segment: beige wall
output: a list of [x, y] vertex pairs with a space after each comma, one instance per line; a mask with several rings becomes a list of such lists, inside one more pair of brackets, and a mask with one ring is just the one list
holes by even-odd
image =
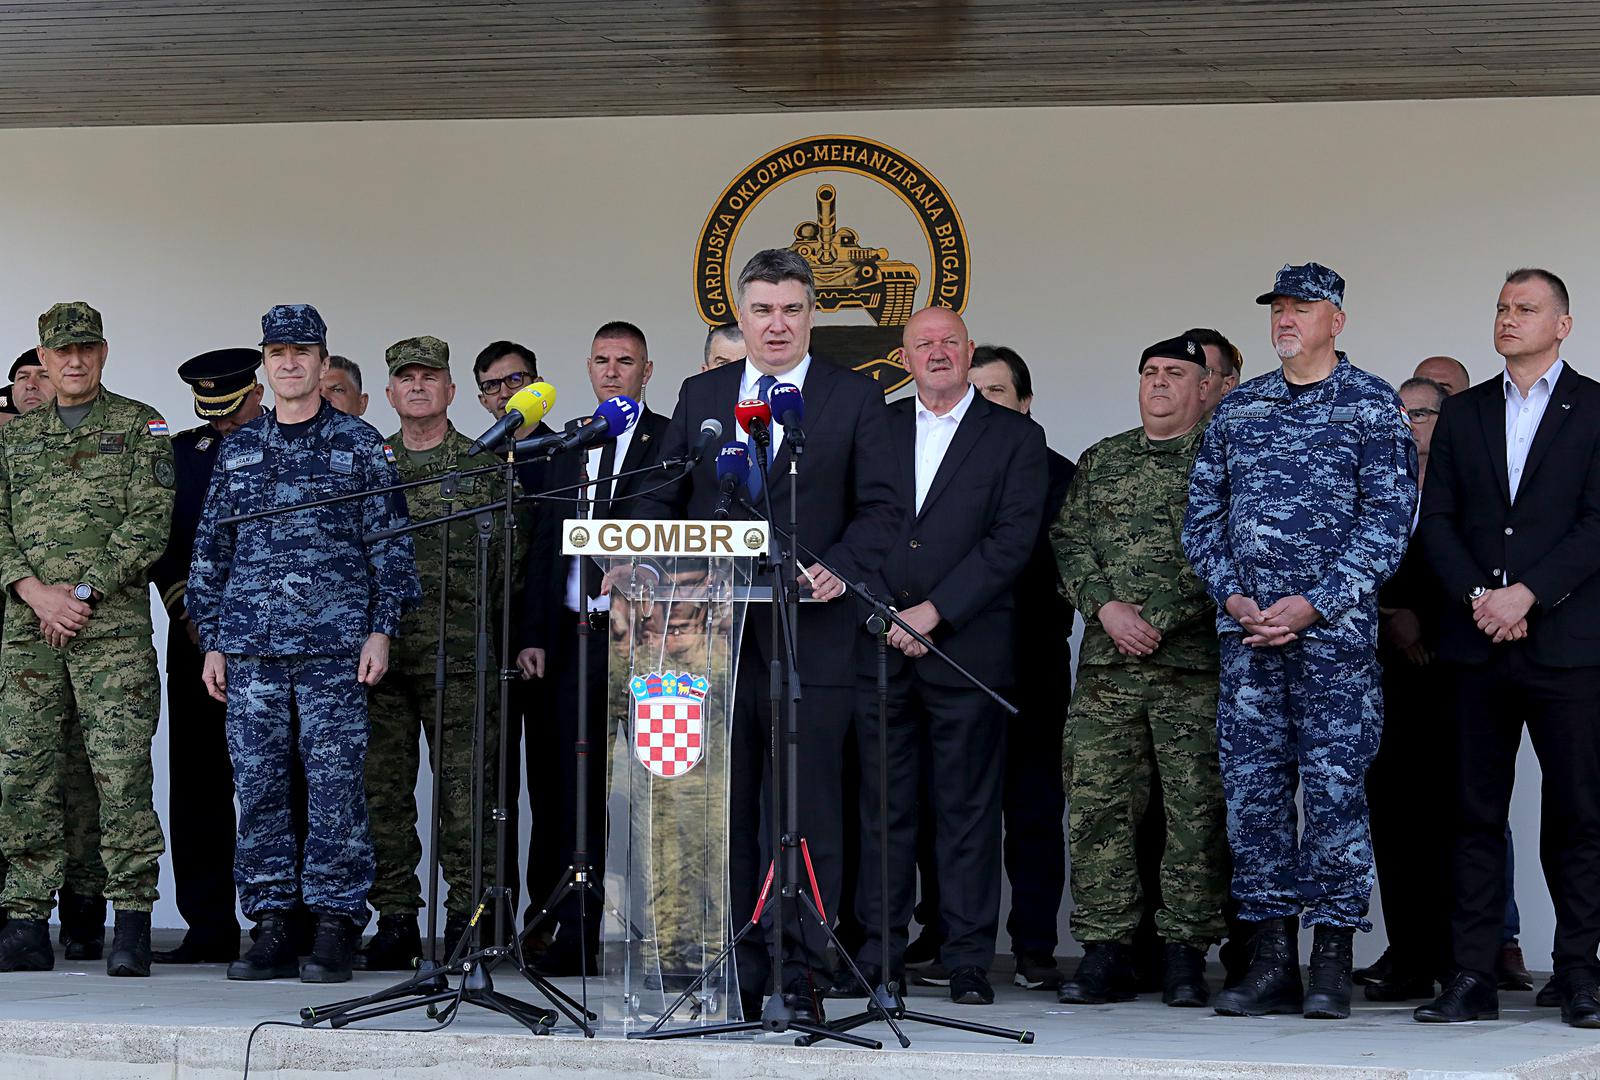
[[[1445, 351], [1465, 359], [1477, 379], [1497, 369], [1488, 334], [1494, 295], [1506, 268], [1537, 262], [1566, 276], [1578, 325], [1567, 358], [1585, 370], [1586, 319], [1600, 282], [1600, 244], [1589, 208], [1600, 172], [1600, 98], [1430, 103], [924, 112], [590, 120], [0, 131], [1, 357], [31, 344], [35, 316], [54, 300], [85, 297], [103, 310], [113, 349], [108, 384], [163, 408], [176, 429], [192, 422], [174, 365], [202, 349], [255, 342], [260, 314], [272, 302], [313, 301], [330, 322], [333, 348], [362, 362], [376, 400], [370, 418], [388, 432], [393, 415], [381, 401], [380, 351], [399, 337], [431, 332], [455, 346], [459, 380], [479, 346], [495, 337], [515, 337], [536, 349], [570, 416], [592, 407], [579, 366], [594, 326], [625, 317], [647, 330], [657, 368], [651, 401], [669, 410], [677, 380], [697, 365], [703, 328], [693, 310], [691, 265], [696, 234], [722, 186], [754, 158], [789, 140], [830, 131], [870, 136], [921, 160], [955, 198], [971, 240], [973, 275], [968, 320], [975, 338], [1015, 345], [1034, 367], [1041, 416], [1057, 449], [1074, 456], [1096, 438], [1135, 423], [1132, 367], [1141, 347], [1196, 323], [1219, 326], [1245, 349], [1248, 375], [1268, 366], [1264, 313], [1251, 302], [1282, 262], [1318, 259], [1349, 279], [1347, 348], [1355, 362], [1397, 382], [1420, 356]], [[841, 221], [927, 270], [927, 253], [901, 204], [866, 180], [840, 181]], [[1543, 962], [1551, 922], [1535, 860], [1532, 784], [1518, 798], [1520, 876], [1532, 956]], [[751, 218], [735, 256], [777, 242], [809, 211], [812, 184], [781, 187]], [[486, 421], [468, 387], [452, 411], [459, 426], [475, 433]]]

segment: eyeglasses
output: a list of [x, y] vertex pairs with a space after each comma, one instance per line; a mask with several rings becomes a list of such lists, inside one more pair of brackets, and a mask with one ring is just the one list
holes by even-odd
[[1439, 416], [1440, 410], [1428, 408], [1416, 408], [1407, 410], [1407, 415], [1414, 420], [1423, 420]]
[[533, 374], [526, 372], [513, 372], [501, 378], [484, 380], [477, 385], [481, 394], [487, 396], [499, 392], [502, 387], [515, 391], [536, 378]]

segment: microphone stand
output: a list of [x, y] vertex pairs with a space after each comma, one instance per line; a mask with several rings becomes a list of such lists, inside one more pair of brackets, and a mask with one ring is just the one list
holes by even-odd
[[[781, 559], [767, 558], [772, 580], [772, 633], [774, 654], [769, 663], [770, 731], [769, 849], [771, 857], [767, 876], [750, 919], [648, 1029], [628, 1036], [644, 1040], [710, 1037], [740, 1032], [798, 1033], [797, 1046], [829, 1038], [865, 1049], [882, 1049], [882, 1042], [850, 1035], [845, 1027], [798, 1020], [781, 987], [786, 915], [793, 920], [803, 949], [804, 933], [799, 908], [803, 903], [870, 997], [875, 1000], [872, 988], [836, 936], [825, 915], [807, 845], [799, 829], [798, 754], [799, 732], [798, 709], [802, 694], [797, 662], [798, 588], [797, 543], [787, 543]], [[749, 933], [760, 926], [762, 911], [775, 886], [778, 899], [769, 943], [772, 989], [760, 1017], [700, 1027], [666, 1030], [664, 1026]], [[767, 453], [770, 446], [770, 427], [765, 425], [749, 432], [762, 482], [764, 512], [757, 512], [741, 497], [739, 503], [791, 540], [796, 530], [799, 444], [791, 441], [789, 517], [790, 530], [786, 533], [774, 521]], [[874, 1014], [887, 1022], [903, 1048], [910, 1045], [891, 1011], [880, 1007]], [[801, 887], [799, 863], [803, 855], [811, 893]]]
[[[876, 681], [878, 720], [880, 933], [883, 984], [867, 990], [868, 1005], [864, 1011], [833, 1021], [826, 1026], [835, 1033], [847, 1032], [878, 1019], [886, 1020], [904, 1048], [911, 1042], [900, 1030], [895, 1021], [909, 1021], [990, 1036], [1030, 1046], [1036, 1037], [1032, 1031], [986, 1025], [907, 1009], [902, 988], [892, 974], [889, 958], [888, 764], [888, 711], [887, 636], [889, 625], [896, 625], [970, 684], [985, 693], [1010, 716], [1018, 715], [1017, 708], [936, 646], [930, 639], [905, 622], [894, 608], [873, 594], [864, 582], [852, 582], [790, 534], [786, 536], [791, 551], [797, 549], [841, 581], [849, 592], [872, 610], [866, 627], [876, 638]], [[854, 961], [844, 949], [839, 950], [860, 985], [868, 985]], [[811, 1046], [818, 1037], [810, 1034], [796, 1040], [797, 1045]], [[755, 510], [741, 498], [741, 504], [749, 511]]]
[[[483, 885], [483, 767], [487, 737], [487, 684], [491, 656], [488, 595], [495, 513], [502, 514], [504, 554], [502, 581], [502, 656], [509, 643], [514, 517], [511, 511], [517, 501], [514, 455], [508, 453], [506, 460], [488, 468], [427, 478], [426, 483], [488, 471], [502, 472], [505, 494], [492, 502], [368, 535], [367, 543], [461, 520], [476, 521], [476, 693], [474, 723], [472, 802], [472, 891], [477, 900], [467, 931], [446, 962], [373, 994], [300, 1011], [302, 1026], [311, 1027], [324, 1021], [334, 1028], [423, 1006], [429, 1017], [445, 1024], [465, 1002], [510, 1017], [537, 1034], [548, 1034], [557, 1018], [556, 1013], [495, 990], [490, 972], [496, 961], [510, 955], [520, 973], [553, 1004], [591, 1038], [594, 1014], [528, 966], [518, 937], [512, 937], [510, 946], [499, 945], [511, 918], [506, 908], [511, 892], [504, 882], [504, 860], [496, 858], [493, 886]], [[498, 802], [493, 812], [499, 849], [505, 844], [507, 782], [504, 768], [498, 774]], [[281, 510], [298, 509], [397, 491], [419, 485], [415, 481], [355, 494], [314, 501]], [[509, 679], [513, 673], [502, 668], [497, 671], [502, 717], [508, 705]], [[482, 915], [493, 911], [493, 940], [486, 946], [482, 940]], [[499, 724], [499, 761], [504, 761], [508, 724]], [[450, 974], [461, 974], [460, 986], [452, 991], [444, 978]], [[267, 516], [258, 512], [239, 519]]]

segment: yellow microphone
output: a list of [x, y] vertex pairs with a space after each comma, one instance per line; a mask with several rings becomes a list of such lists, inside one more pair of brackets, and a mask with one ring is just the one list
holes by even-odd
[[468, 456], [474, 456], [495, 449], [519, 432], [537, 426], [553, 407], [556, 399], [556, 389], [548, 382], [536, 382], [515, 393], [507, 402], [505, 412], [500, 420], [472, 444]]

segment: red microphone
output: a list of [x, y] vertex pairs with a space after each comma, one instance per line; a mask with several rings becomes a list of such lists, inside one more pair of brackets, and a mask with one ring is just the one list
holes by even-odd
[[763, 448], [770, 444], [769, 430], [771, 421], [771, 409], [768, 403], [758, 398], [740, 400], [736, 406], [736, 419], [741, 428]]

